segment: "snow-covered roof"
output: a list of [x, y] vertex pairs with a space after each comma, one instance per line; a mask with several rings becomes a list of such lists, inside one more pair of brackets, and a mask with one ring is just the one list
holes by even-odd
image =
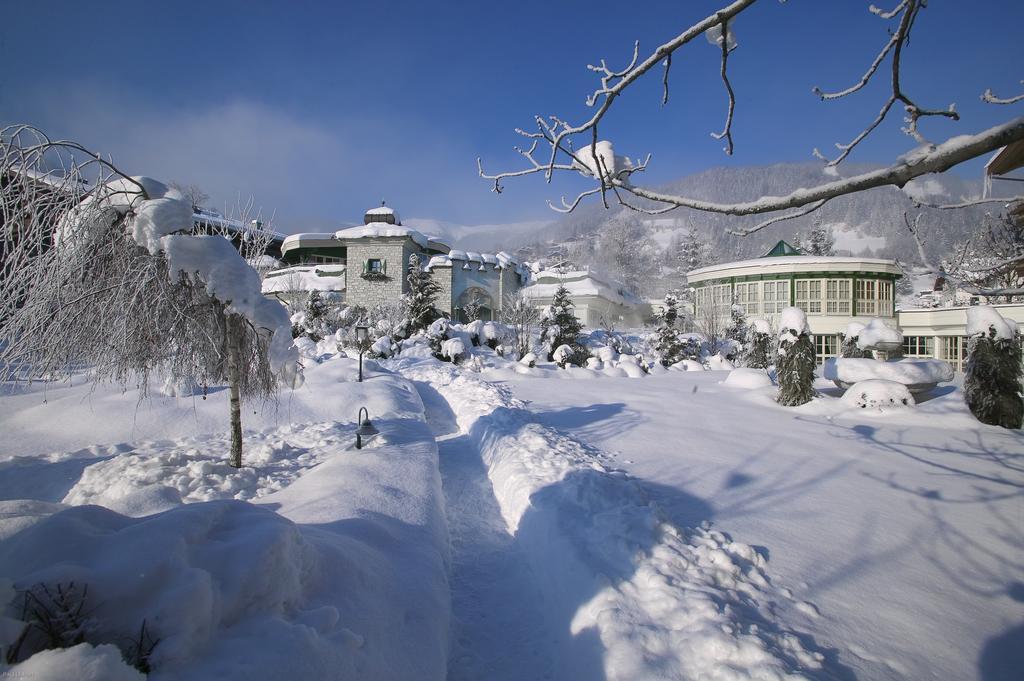
[[341, 240], [350, 240], [368, 238], [410, 238], [418, 245], [426, 249], [431, 245], [427, 236], [416, 230], [399, 225], [382, 222], [372, 222], [362, 226], [352, 227], [339, 230], [334, 233], [334, 238]]
[[783, 256], [753, 259], [717, 264], [693, 270], [686, 274], [690, 281], [697, 281], [737, 275], [747, 268], [753, 272], [769, 272], [782, 271], [789, 272], [812, 271], [872, 271], [898, 275], [902, 273], [894, 260], [874, 258], [835, 256]]
[[468, 252], [452, 248], [446, 255], [437, 255], [432, 257], [424, 268], [428, 270], [436, 266], [452, 266], [456, 262], [461, 262], [463, 269], [470, 269], [475, 265], [481, 270], [485, 269], [486, 265], [491, 265], [495, 268], [500, 269], [515, 268], [516, 272], [526, 276], [526, 271], [510, 253], [502, 251], [495, 254], [487, 253]]
[[262, 290], [263, 294], [274, 293], [284, 293], [296, 291], [344, 291], [346, 287], [346, 265], [329, 265], [303, 266], [285, 268], [269, 273], [262, 283]]
[[551, 298], [560, 285], [564, 285], [572, 297], [592, 296], [599, 297], [626, 306], [642, 305], [643, 300], [627, 290], [622, 284], [612, 281], [607, 281], [589, 270], [563, 271], [544, 270], [536, 274], [532, 283], [522, 289], [523, 296], [533, 299], [542, 299]]

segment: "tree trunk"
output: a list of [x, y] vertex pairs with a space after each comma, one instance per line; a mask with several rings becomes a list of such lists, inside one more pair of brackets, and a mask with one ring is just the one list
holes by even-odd
[[242, 464], [242, 431], [240, 411], [240, 367], [238, 327], [238, 321], [234, 315], [229, 315], [226, 321], [226, 330], [230, 411], [231, 446], [230, 465], [236, 468], [240, 468]]

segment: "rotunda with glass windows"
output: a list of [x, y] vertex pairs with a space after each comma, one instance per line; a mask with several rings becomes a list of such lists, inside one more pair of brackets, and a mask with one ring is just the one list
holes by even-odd
[[819, 361], [838, 354], [841, 334], [852, 321], [866, 321], [874, 317], [895, 318], [895, 284], [902, 274], [895, 261], [886, 259], [834, 256], [806, 256], [784, 241], [780, 242], [760, 258], [719, 264], [694, 270], [687, 274], [688, 284], [693, 290], [695, 326], [712, 332], [724, 330], [729, 321], [733, 304], [741, 306], [749, 319], [765, 319], [775, 327], [778, 315], [786, 307], [795, 306], [804, 310], [814, 337]]

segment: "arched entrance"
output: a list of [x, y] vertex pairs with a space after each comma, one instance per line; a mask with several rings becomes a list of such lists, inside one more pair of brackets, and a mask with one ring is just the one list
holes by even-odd
[[456, 308], [454, 316], [460, 323], [466, 323], [475, 319], [489, 321], [493, 319], [493, 300], [487, 291], [479, 287], [470, 287], [461, 293], [456, 302]]

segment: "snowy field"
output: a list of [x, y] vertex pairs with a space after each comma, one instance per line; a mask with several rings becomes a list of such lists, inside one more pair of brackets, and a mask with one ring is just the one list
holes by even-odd
[[[152, 679], [692, 679], [1011, 679], [1021, 667], [1024, 632], [1024, 436], [975, 422], [956, 387], [944, 387], [915, 407], [883, 414], [852, 408], [821, 381], [824, 397], [800, 408], [782, 408], [745, 372], [689, 371], [632, 372], [629, 363], [597, 371], [511, 364], [480, 348], [463, 367], [436, 361], [420, 346], [379, 364], [367, 362], [368, 381], [355, 383], [355, 361], [307, 351], [306, 385], [244, 415], [247, 451], [242, 470], [226, 466], [226, 391], [138, 400], [138, 392], [60, 384], [0, 394], [0, 575], [21, 586], [74, 579], [97, 593], [90, 641], [115, 642], [145, 621], [161, 638], [152, 655]], [[121, 657], [103, 646], [41, 654], [14, 670], [44, 678], [143, 678], [110, 673]], [[353, 449], [356, 412], [364, 404], [380, 432], [361, 453]], [[97, 664], [97, 675], [62, 676], [52, 670], [82, 669]]]

